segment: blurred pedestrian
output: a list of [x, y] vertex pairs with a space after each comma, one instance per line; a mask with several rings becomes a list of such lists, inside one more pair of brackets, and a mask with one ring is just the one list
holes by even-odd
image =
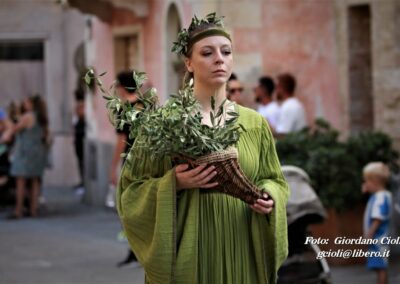
[[[117, 129], [117, 139], [113, 157], [111, 166], [110, 171], [110, 188], [115, 189], [118, 179], [119, 174], [117, 173], [121, 163], [125, 161], [125, 157], [121, 158], [121, 154], [127, 154], [134, 142], [134, 138], [129, 136], [130, 131], [128, 123], [127, 125], [126, 123], [122, 130]], [[128, 102], [134, 105], [137, 101], [136, 89], [137, 87], [135, 82], [133, 79], [133, 71], [123, 71], [117, 75], [117, 81], [116, 90], [119, 96], [123, 102]], [[119, 267], [132, 263], [137, 263], [137, 259], [135, 255], [129, 247], [128, 249], [128, 253], [125, 259], [119, 262], [117, 265]], [[115, 197], [115, 191], [111, 194]]]
[[33, 96], [28, 98], [24, 99], [23, 104], [24, 112], [19, 119], [14, 128], [14, 133], [16, 134], [16, 138], [11, 167], [11, 175], [16, 178], [16, 201], [14, 213], [8, 217], [13, 218], [21, 218], [23, 215], [23, 207], [26, 191], [26, 183], [27, 179], [31, 179], [30, 210], [30, 215], [33, 217], [37, 216], [39, 193], [40, 195], [40, 181], [47, 163], [47, 152], [50, 141], [48, 126], [48, 120], [46, 106], [40, 96]]
[[75, 92], [76, 98], [75, 114], [73, 123], [74, 129], [74, 144], [75, 152], [77, 159], [78, 163], [80, 180], [79, 184], [75, 186], [76, 193], [80, 195], [84, 194], [84, 143], [86, 127], [85, 114], [85, 106], [83, 93], [78, 90]]
[[259, 104], [257, 111], [267, 120], [273, 132], [275, 131], [279, 117], [280, 106], [276, 100], [274, 100], [273, 95], [275, 87], [275, 84], [272, 78], [267, 76], [262, 76], [264, 77], [259, 78], [258, 86], [254, 88], [255, 97], [255, 101]]
[[282, 136], [289, 133], [298, 131], [303, 129], [307, 124], [305, 112], [304, 107], [300, 100], [295, 97], [296, 80], [295, 80], [294, 76], [288, 73], [278, 75], [276, 89], [277, 97], [278, 101], [282, 101], [281, 105], [280, 110], [279, 118], [277, 122], [276, 131], [277, 136]]
[[[390, 225], [392, 206], [392, 194], [386, 188], [390, 175], [389, 169], [383, 162], [373, 162], [366, 165], [363, 170], [364, 182], [362, 188], [362, 193], [371, 193], [364, 214], [364, 238], [372, 240], [376, 240], [376, 242], [368, 246], [368, 250], [372, 256], [367, 257], [367, 269], [374, 270], [377, 274], [377, 284], [384, 284], [388, 283], [388, 277], [387, 268], [388, 270], [389, 244], [384, 244], [383, 240], [388, 237], [390, 229]], [[383, 255], [386, 251], [387, 255]]]
[[19, 117], [21, 114], [22, 107], [13, 101], [8, 105], [7, 109], [8, 117], [9, 118], [11, 122], [15, 123], [17, 122]]
[[11, 166], [10, 161], [10, 155], [13, 145], [14, 140], [14, 136], [13, 132], [14, 126], [13, 122], [11, 121], [4, 110], [0, 108], [0, 206], [8, 206], [14, 203], [14, 195], [13, 197], [14, 189], [14, 179], [10, 175], [10, 170]]
[[13, 134], [13, 124], [7, 116], [7, 114], [4, 110], [0, 108], [0, 144], [8, 144], [12, 142]]
[[227, 99], [231, 101], [233, 101], [240, 105], [243, 105], [243, 91], [244, 89], [241, 83], [238, 79], [236, 75], [237, 74], [232, 73], [227, 83]]
[[13, 126], [11, 122], [7, 117], [6, 112], [0, 108], [0, 205], [8, 205], [11, 189], [10, 191], [11, 180], [9, 174], [10, 166], [9, 157], [10, 147], [12, 142], [13, 132], [12, 133]]

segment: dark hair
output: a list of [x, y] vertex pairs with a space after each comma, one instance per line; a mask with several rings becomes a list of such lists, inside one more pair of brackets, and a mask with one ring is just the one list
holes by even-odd
[[238, 79], [235, 73], [232, 73], [228, 80], [228, 82], [234, 80], [238, 80]]
[[85, 96], [85, 93], [83, 89], [79, 88], [74, 91], [75, 96], [75, 100], [78, 101], [83, 101]]
[[42, 143], [47, 144], [49, 136], [48, 117], [47, 106], [45, 102], [41, 96], [37, 94], [33, 95], [35, 96], [30, 97], [31, 103], [32, 101], [33, 111], [34, 111], [36, 115], [37, 121], [39, 124], [43, 129], [43, 139]]
[[117, 81], [119, 85], [125, 88], [128, 93], [133, 93], [136, 91], [137, 87], [135, 82], [133, 78], [133, 71], [122, 71], [124, 72], [120, 72], [117, 76]]
[[292, 75], [288, 73], [283, 73], [285, 74], [280, 74], [278, 77], [278, 81], [279, 83], [286, 92], [291, 95], [294, 93], [296, 86], [296, 81], [293, 75]]
[[260, 78], [259, 79], [259, 84], [265, 91], [267, 95], [267, 96], [271, 97], [273, 93], [275, 88], [275, 84], [272, 78], [268, 76], [264, 76]]

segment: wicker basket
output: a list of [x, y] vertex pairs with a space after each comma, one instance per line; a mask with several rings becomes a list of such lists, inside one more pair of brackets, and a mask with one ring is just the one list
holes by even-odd
[[215, 177], [210, 182], [218, 182], [218, 185], [214, 189], [224, 193], [240, 199], [249, 204], [254, 204], [257, 199], [264, 199], [262, 195], [262, 191], [251, 182], [245, 175], [241, 169], [238, 162], [238, 153], [236, 148], [231, 147], [226, 150], [212, 153], [201, 157], [195, 160], [187, 160], [194, 167], [202, 164], [206, 164], [209, 166], [214, 165], [217, 173]]

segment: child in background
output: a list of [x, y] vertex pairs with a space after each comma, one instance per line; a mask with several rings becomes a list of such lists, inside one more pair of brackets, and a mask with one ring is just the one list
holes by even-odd
[[[387, 237], [389, 233], [391, 213], [392, 209], [392, 194], [388, 191], [385, 188], [389, 178], [390, 174], [389, 168], [381, 162], [373, 162], [366, 165], [363, 170], [364, 182], [362, 188], [362, 192], [371, 194], [366, 207], [364, 215], [364, 237], [370, 239], [376, 239], [378, 240], [377, 244], [371, 245], [368, 247], [368, 251], [374, 252], [378, 252], [382, 255], [385, 251], [389, 250], [389, 246], [381, 243], [382, 238]], [[387, 272], [388, 266], [388, 257], [371, 256], [367, 258], [367, 268], [376, 271], [377, 275], [378, 284], [384, 284], [388, 283], [388, 276]]]

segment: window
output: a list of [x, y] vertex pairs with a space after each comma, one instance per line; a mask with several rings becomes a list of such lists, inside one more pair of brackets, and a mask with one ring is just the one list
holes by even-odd
[[134, 69], [138, 69], [139, 65], [139, 59], [138, 34], [122, 36], [116, 36], [114, 39], [114, 47], [115, 69], [116, 73], [127, 70]]
[[42, 61], [44, 58], [44, 48], [42, 42], [28, 42], [30, 41], [25, 42], [9, 41], [5, 42], [0, 40], [0, 60], [5, 61], [26, 61], [37, 60]]
[[371, 18], [369, 5], [359, 5], [349, 7], [348, 14], [348, 31], [349, 53], [349, 90], [350, 102], [349, 106], [350, 116], [350, 129], [351, 133], [356, 133], [372, 129], [374, 120], [373, 116], [372, 79], [371, 40]]

